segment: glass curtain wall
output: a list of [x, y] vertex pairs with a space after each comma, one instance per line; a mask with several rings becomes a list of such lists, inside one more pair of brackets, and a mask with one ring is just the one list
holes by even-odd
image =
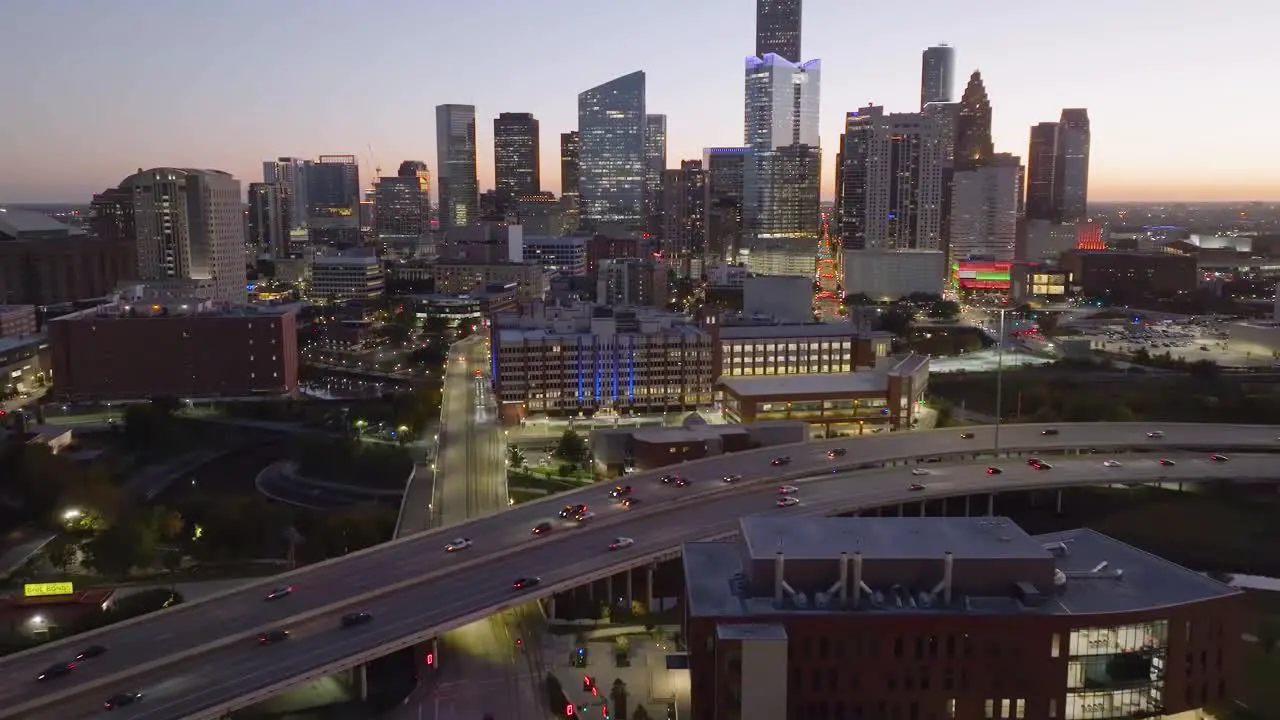
[[1113, 627], [1085, 628], [1072, 631], [1070, 635], [1065, 720], [1102, 720], [1112, 718], [1138, 718], [1159, 716], [1163, 713], [1168, 621], [1158, 621]]

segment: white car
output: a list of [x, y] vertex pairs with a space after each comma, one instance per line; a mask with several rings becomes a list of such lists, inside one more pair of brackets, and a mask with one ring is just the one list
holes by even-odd
[[792, 496], [787, 496], [779, 499], [776, 503], [778, 507], [791, 507], [799, 505], [801, 502], [799, 498]]
[[468, 548], [472, 545], [472, 541], [468, 538], [463, 538], [456, 538], [449, 542], [445, 547], [446, 552], [457, 552]]
[[579, 514], [574, 518], [579, 524], [585, 523], [595, 517], [595, 513], [590, 511], [586, 511]]
[[1117, 468], [1122, 466], [1122, 462], [1115, 460], [1107, 460], [1102, 464], [1106, 467], [1111, 468]]
[[910, 471], [913, 476], [925, 476], [930, 475], [930, 471], [926, 469], [922, 468], [915, 468]]
[[795, 486], [789, 485], [785, 485], [780, 487], [779, 488], [779, 494], [784, 495], [789, 495], [797, 493], [800, 489]]
[[734, 483], [742, 480], [742, 475], [738, 474], [731, 474], [723, 476], [722, 480], [725, 483]]
[[623, 537], [617, 537], [610, 543], [609, 548], [610, 551], [614, 551], [626, 548], [631, 546], [635, 543], [634, 539]]
[[1164, 438], [1164, 432], [1159, 430], [1151, 431], [1146, 434], [1147, 438], [1152, 439], [1160, 439]]

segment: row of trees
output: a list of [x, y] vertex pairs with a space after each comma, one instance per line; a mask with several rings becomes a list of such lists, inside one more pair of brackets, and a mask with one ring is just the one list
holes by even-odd
[[295, 435], [290, 455], [302, 475], [312, 479], [342, 484], [394, 488], [403, 487], [412, 467], [412, 459], [405, 451], [391, 446], [363, 442], [351, 437], [337, 437], [315, 433]]

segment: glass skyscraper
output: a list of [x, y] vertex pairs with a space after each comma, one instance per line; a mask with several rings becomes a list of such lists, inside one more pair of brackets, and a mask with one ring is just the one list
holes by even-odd
[[465, 227], [479, 220], [479, 196], [476, 163], [476, 120], [475, 107], [470, 105], [441, 105], [436, 107], [439, 205], [439, 222], [441, 230], [457, 227]]
[[541, 192], [539, 126], [537, 119], [531, 113], [502, 113], [494, 121], [495, 188], [504, 206], [519, 197]]
[[791, 62], [798, 62], [801, 55], [801, 26], [802, 4], [801, 0], [757, 0], [756, 45], [756, 56], [762, 58], [769, 54], [775, 54]]
[[589, 227], [605, 224], [642, 225], [644, 220], [646, 163], [645, 72], [637, 71], [580, 93], [578, 99], [579, 143], [579, 188], [582, 223]]

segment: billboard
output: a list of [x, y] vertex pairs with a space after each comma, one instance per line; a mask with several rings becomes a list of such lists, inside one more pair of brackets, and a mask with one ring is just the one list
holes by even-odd
[[49, 583], [29, 583], [24, 585], [23, 597], [43, 597], [67, 595], [74, 594], [73, 582], [51, 582]]
[[1011, 289], [1010, 269], [1014, 263], [1006, 261], [974, 260], [962, 260], [952, 262], [952, 283], [957, 289], [974, 290], [1007, 290]]

